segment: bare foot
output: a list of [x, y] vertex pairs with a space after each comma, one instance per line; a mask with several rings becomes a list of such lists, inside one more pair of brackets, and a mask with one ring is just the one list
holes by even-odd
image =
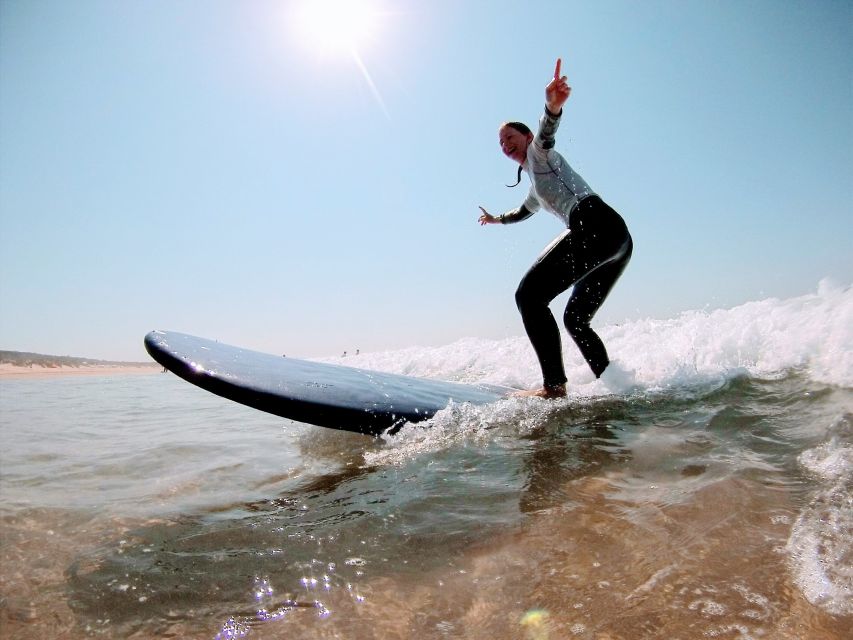
[[547, 386], [537, 389], [519, 391], [512, 394], [512, 397], [536, 397], [548, 399], [558, 398], [566, 396], [566, 389], [565, 385], [560, 385], [556, 386]]

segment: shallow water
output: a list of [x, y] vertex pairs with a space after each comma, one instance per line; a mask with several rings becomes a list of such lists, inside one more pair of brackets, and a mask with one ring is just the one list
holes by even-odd
[[[408, 425], [392, 436], [375, 439], [289, 422], [216, 398], [169, 375], [4, 381], [0, 387], [0, 433], [4, 444], [0, 468], [0, 631], [8, 638], [469, 638], [473, 639], [848, 638], [853, 630], [853, 377], [850, 365], [850, 290], [826, 289], [813, 296], [783, 301], [760, 301], [737, 309], [605, 328], [611, 352], [623, 351], [616, 381], [592, 381], [566, 348], [573, 394], [564, 401], [508, 400], [486, 407], [453, 406], [425, 425]], [[531, 385], [537, 376], [523, 339], [499, 343], [464, 341], [447, 347], [365, 355], [359, 366], [456, 379]], [[802, 345], [814, 326], [824, 339]], [[696, 332], [697, 325], [710, 325], [713, 335]], [[655, 331], [670, 336], [663, 349]]]

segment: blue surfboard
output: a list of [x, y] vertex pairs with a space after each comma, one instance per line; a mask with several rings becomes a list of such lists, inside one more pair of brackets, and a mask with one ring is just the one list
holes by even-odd
[[506, 396], [512, 389], [487, 385], [472, 385], [399, 375], [260, 353], [181, 333], [166, 331], [151, 331], [144, 339], [145, 347], [153, 359], [188, 382], [217, 395], [272, 414], [298, 421], [329, 428], [374, 435], [398, 428], [405, 422], [418, 422], [428, 419], [452, 403], [488, 404]]

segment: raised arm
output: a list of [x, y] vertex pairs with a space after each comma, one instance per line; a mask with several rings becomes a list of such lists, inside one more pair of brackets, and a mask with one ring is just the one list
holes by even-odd
[[553, 77], [546, 87], [545, 92], [545, 112], [540, 119], [538, 132], [534, 143], [544, 151], [552, 149], [555, 145], [555, 136], [561, 120], [562, 108], [571, 93], [571, 88], [568, 84], [566, 76], [561, 76], [561, 59], [557, 59]]

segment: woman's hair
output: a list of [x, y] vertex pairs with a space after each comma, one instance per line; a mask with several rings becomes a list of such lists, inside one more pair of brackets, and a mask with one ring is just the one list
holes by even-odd
[[[505, 127], [509, 127], [524, 135], [532, 134], [531, 130], [525, 123], [513, 121], [511, 122], [506, 122], [501, 125], [501, 128]], [[517, 182], [512, 185], [506, 185], [507, 187], [512, 188], [519, 185], [521, 181], [521, 177], [523, 169], [522, 165], [519, 165], [517, 176]]]

